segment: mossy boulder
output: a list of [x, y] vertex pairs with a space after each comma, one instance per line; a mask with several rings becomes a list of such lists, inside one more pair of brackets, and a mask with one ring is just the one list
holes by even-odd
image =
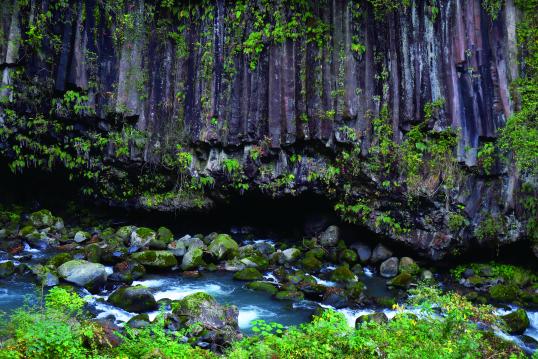
[[208, 248], [208, 252], [212, 254], [217, 260], [224, 260], [231, 259], [237, 256], [239, 250], [239, 246], [235, 240], [233, 240], [231, 236], [227, 234], [218, 234], [216, 238], [212, 240]]
[[165, 227], [159, 227], [157, 232], [157, 236], [158, 240], [168, 243], [170, 243], [173, 239], [173, 234], [170, 229], [169, 229]]
[[84, 247], [84, 252], [87, 260], [91, 262], [98, 263], [100, 263], [103, 250], [99, 244], [97, 243], [91, 243]]
[[347, 286], [346, 290], [346, 294], [348, 298], [356, 300], [359, 299], [364, 291], [365, 287], [364, 283], [360, 282], [355, 282]]
[[157, 302], [149, 289], [143, 286], [135, 286], [133, 287], [123, 287], [118, 289], [111, 294], [107, 300], [110, 303], [115, 306], [123, 309], [129, 312], [145, 312], [155, 310], [158, 308]]
[[101, 286], [106, 282], [108, 275], [105, 266], [97, 263], [93, 263], [83, 260], [72, 260], [62, 264], [62, 265], [58, 267], [58, 273], [61, 278], [71, 283], [88, 288], [88, 289], [93, 290]]
[[125, 240], [130, 239], [131, 235], [135, 228], [136, 227], [130, 226], [121, 226], [116, 232], [116, 236], [120, 238], [121, 240]]
[[521, 309], [518, 309], [510, 313], [501, 317], [507, 325], [508, 331], [511, 334], [523, 334], [528, 327], [529, 327], [530, 323], [528, 316], [525, 310]]
[[156, 235], [155, 231], [145, 227], [140, 227], [135, 230], [131, 233], [130, 240], [130, 245], [133, 246], [139, 247], [143, 247], [147, 245], [151, 242], [156, 240]]
[[339, 257], [340, 261], [345, 263], [352, 264], [357, 262], [358, 260], [358, 256], [356, 252], [354, 250], [350, 249], [345, 249], [341, 251]]
[[311, 249], [305, 253], [305, 257], [307, 257], [311, 256], [316, 258], [319, 260], [323, 260], [326, 255], [326, 251], [322, 248], [319, 247]]
[[402, 272], [388, 282], [388, 284], [395, 287], [404, 288], [408, 288], [411, 283], [413, 279], [413, 277], [410, 273], [406, 272]]
[[151, 249], [155, 249], [162, 250], [167, 249], [169, 244], [173, 241], [173, 235], [172, 233], [168, 228], [164, 227], [160, 227], [157, 232], [157, 237], [149, 242], [149, 246]]
[[171, 268], [178, 265], [178, 262], [176, 258], [171, 252], [167, 251], [152, 250], [148, 250], [132, 254], [132, 258], [143, 265], [147, 267], [159, 269], [164, 269]]
[[250, 281], [259, 280], [263, 278], [263, 276], [261, 272], [260, 272], [255, 268], [246, 268], [239, 271], [234, 274], [234, 279], [239, 280], [246, 281]]
[[488, 291], [491, 298], [496, 301], [508, 303], [514, 302], [518, 297], [519, 289], [513, 285], [499, 284], [490, 287]]
[[259, 269], [260, 270], [264, 270], [269, 266], [269, 262], [267, 259], [260, 255], [255, 255], [247, 257], [240, 259], [240, 261], [247, 267], [254, 267]]
[[399, 273], [406, 272], [414, 276], [420, 273], [420, 268], [418, 265], [412, 258], [408, 257], [402, 257], [399, 262]]
[[38, 231], [36, 229], [33, 225], [26, 225], [20, 229], [19, 234], [22, 237], [27, 237], [33, 233]]
[[13, 262], [11, 261], [0, 262], [0, 278], [5, 278], [9, 277], [14, 274], [15, 270], [15, 266]]
[[291, 291], [286, 290], [282, 291], [279, 291], [279, 292], [275, 294], [275, 298], [279, 300], [299, 301], [304, 299], [304, 295], [305, 294], [300, 291]]
[[49, 210], [43, 209], [38, 211], [31, 213], [29, 217], [29, 221], [32, 226], [36, 228], [41, 228], [50, 227], [54, 225], [56, 220], [55, 218]]
[[290, 248], [283, 250], [281, 253], [280, 261], [283, 263], [290, 263], [294, 262], [300, 257], [301, 253], [300, 249], [294, 248]]
[[374, 313], [362, 315], [357, 318], [355, 322], [355, 326], [358, 330], [362, 325], [363, 323], [372, 322], [374, 322], [378, 324], [383, 324], [388, 323], [388, 318], [385, 313], [381, 312], [376, 312]]
[[276, 294], [278, 291], [274, 284], [267, 282], [259, 281], [255, 281], [247, 284], [247, 287], [251, 289], [256, 291], [260, 291], [268, 293], [272, 295]]
[[49, 265], [56, 268], [69, 261], [73, 259], [73, 255], [70, 253], [60, 253], [55, 255], [49, 259], [48, 264]]
[[130, 284], [135, 280], [142, 278], [146, 274], [146, 270], [144, 266], [138, 262], [129, 260], [118, 263], [114, 266], [114, 272], [110, 275], [109, 279], [113, 281], [126, 283]]
[[213, 340], [223, 342], [230, 342], [239, 338], [240, 334], [238, 323], [238, 316], [239, 312], [237, 306], [227, 306], [221, 305], [211, 296], [203, 292], [199, 292], [187, 296], [181, 300], [172, 302], [172, 312], [184, 326], [188, 327], [194, 325], [202, 331], [206, 332], [207, 336], [207, 341]]
[[73, 239], [73, 241], [77, 243], [81, 243], [86, 241], [90, 239], [91, 237], [90, 233], [89, 233], [85, 231], [77, 231], [74, 236]]
[[182, 270], [191, 270], [196, 269], [200, 266], [204, 264], [203, 255], [203, 250], [200, 248], [196, 247], [196, 248], [191, 249], [187, 252], [185, 254], [182, 259], [182, 262], [181, 266]]
[[305, 256], [300, 262], [302, 267], [306, 270], [310, 272], [316, 272], [320, 270], [323, 264], [320, 260], [315, 257], [316, 256], [310, 255], [312, 256]]
[[139, 329], [144, 328], [150, 325], [150, 319], [148, 314], [144, 313], [136, 315], [127, 321], [126, 325], [129, 327], [135, 329]]
[[330, 280], [336, 282], [348, 283], [349, 282], [354, 282], [358, 280], [356, 275], [350, 270], [348, 265], [345, 265], [338, 267], [331, 273]]

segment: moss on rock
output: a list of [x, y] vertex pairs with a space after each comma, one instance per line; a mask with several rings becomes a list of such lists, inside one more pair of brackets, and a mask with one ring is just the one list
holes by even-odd
[[176, 257], [171, 253], [167, 251], [152, 250], [148, 250], [132, 254], [132, 258], [147, 267], [159, 268], [161, 269], [170, 268], [178, 265]]
[[339, 267], [337, 267], [331, 274], [331, 278], [330, 276], [331, 281], [338, 282], [352, 282], [357, 281], [357, 278], [355, 274], [350, 270], [348, 265], [344, 265]]
[[235, 273], [233, 277], [237, 280], [250, 281], [259, 280], [263, 278], [263, 275], [255, 268], [246, 268], [244, 269], [239, 271]]
[[222, 260], [231, 259], [237, 256], [239, 251], [239, 246], [236, 241], [231, 238], [228, 234], [218, 234], [216, 238], [212, 240], [208, 248], [208, 252], [209, 252], [218, 260]]
[[253, 290], [265, 292], [273, 295], [277, 293], [278, 289], [271, 283], [259, 281], [255, 281], [250, 283], [249, 284], [248, 282], [247, 287]]

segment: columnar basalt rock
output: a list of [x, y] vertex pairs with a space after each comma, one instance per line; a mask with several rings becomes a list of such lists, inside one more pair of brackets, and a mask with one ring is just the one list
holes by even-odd
[[[96, 181], [113, 201], [161, 211], [207, 209], [224, 196], [256, 188], [268, 198], [314, 191], [333, 199], [335, 194], [324, 190], [316, 176], [330, 172], [337, 154], [353, 145], [359, 149], [357, 162], [363, 162], [371, 149], [378, 145], [373, 129], [375, 120], [386, 107], [391, 140], [399, 144], [417, 123], [436, 133], [449, 129], [459, 133], [454, 156], [464, 174], [444, 196], [439, 189], [447, 180], [440, 174], [428, 174], [423, 183], [431, 195], [420, 197], [419, 206], [410, 205], [400, 172], [388, 180], [364, 170], [352, 185], [353, 197], [370, 199], [370, 210], [362, 223], [375, 232], [412, 247], [422, 255], [437, 259], [468, 247], [487, 218], [486, 213], [503, 217], [501, 229], [487, 232], [482, 245], [511, 243], [525, 236], [517, 196], [520, 180], [516, 170], [495, 165], [488, 177], [467, 170], [477, 165], [477, 153], [484, 139], [493, 139], [515, 108], [508, 88], [519, 72], [515, 42], [518, 13], [513, 2], [507, 0], [495, 21], [482, 7], [479, 0], [442, 0], [434, 12], [430, 1], [416, 0], [388, 14], [376, 14], [369, 1], [344, 0], [312, 3], [305, 15], [322, 35], [295, 28], [281, 37], [263, 35], [257, 43], [254, 11], [265, 12], [263, 2], [251, 2], [252, 12], [238, 13], [233, 4], [222, 0], [191, 6], [187, 15], [179, 18], [166, 8], [144, 0], [120, 2], [88, 0], [75, 2], [66, 8], [50, 0], [27, 2], [7, 0], [0, 10], [0, 67], [3, 71], [0, 89], [0, 124], [11, 119], [6, 109], [25, 116], [49, 115], [72, 129], [68, 137], [89, 135], [92, 145], [109, 133], [119, 134], [102, 146], [102, 161], [107, 167], [105, 178]], [[138, 178], [141, 169], [154, 169], [162, 177], [147, 175], [165, 187], [166, 193], [149, 193], [156, 185], [134, 190], [124, 183]], [[180, 185], [188, 189], [206, 186], [214, 190], [201, 196], [191, 193], [171, 193]], [[293, 12], [281, 2], [274, 2], [286, 21], [293, 20]], [[188, 183], [177, 170], [179, 160], [195, 180]], [[80, 144], [76, 148], [77, 158], [92, 157]], [[389, 207], [397, 211], [402, 227], [384, 210]], [[114, 193], [137, 193], [125, 200]], [[13, 146], [0, 137], [0, 149]], [[93, 177], [92, 171], [85, 168], [81, 177]], [[8, 161], [16, 155], [7, 150]], [[167, 248], [159, 242], [155, 249]]]

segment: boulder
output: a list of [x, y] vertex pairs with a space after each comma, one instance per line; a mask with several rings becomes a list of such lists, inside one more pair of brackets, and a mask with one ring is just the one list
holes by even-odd
[[178, 262], [176, 258], [172, 253], [168, 251], [150, 250], [140, 252], [132, 254], [132, 258], [146, 267], [154, 268], [159, 269], [165, 269], [174, 267], [178, 265]]
[[128, 283], [132, 283], [133, 281], [141, 278], [145, 275], [146, 271], [145, 267], [141, 264], [135, 261], [122, 261], [124, 262], [117, 263], [114, 267], [114, 271], [109, 277], [110, 280], [118, 282]]
[[338, 267], [331, 273], [330, 280], [336, 282], [348, 283], [352, 282], [356, 282], [358, 279], [356, 275], [351, 271], [347, 265], [343, 265], [343, 266]]
[[210, 341], [220, 343], [228, 343], [241, 337], [238, 325], [238, 318], [239, 312], [237, 307], [232, 305], [221, 305], [211, 296], [203, 292], [199, 292], [187, 296], [181, 300], [172, 302], [171, 306], [173, 315], [185, 326], [189, 327], [195, 325], [201, 329], [213, 333]]
[[116, 232], [116, 236], [123, 241], [127, 241], [126, 240], [131, 238], [131, 235], [135, 228], [134, 226], [122, 226], [124, 227], [120, 227]]
[[402, 257], [399, 262], [399, 271], [400, 273], [404, 272], [408, 272], [409, 274], [414, 275], [418, 274], [420, 272], [420, 268], [412, 258], [408, 257]]
[[327, 288], [323, 296], [322, 302], [324, 305], [328, 305], [338, 309], [346, 307], [348, 304], [348, 299], [344, 289], [335, 287]]
[[259, 281], [255, 281], [247, 284], [247, 287], [251, 289], [256, 291], [260, 291], [268, 293], [272, 295], [277, 294], [278, 290], [274, 284], [267, 282]]
[[340, 252], [339, 257], [340, 261], [343, 262], [350, 264], [356, 263], [358, 260], [358, 256], [356, 252], [354, 250], [350, 249], [345, 249]]
[[88, 261], [96, 263], [100, 263], [103, 250], [100, 245], [100, 244], [96, 243], [92, 243], [85, 246], [84, 251], [86, 258]]
[[237, 280], [247, 281], [251, 281], [263, 279], [263, 275], [257, 269], [253, 268], [245, 268], [235, 273], [233, 277]]
[[528, 327], [529, 327], [530, 323], [528, 316], [525, 310], [521, 309], [518, 309], [510, 313], [501, 317], [507, 325], [507, 329], [510, 334], [523, 334]]
[[395, 287], [404, 288], [408, 288], [411, 283], [413, 278], [411, 274], [408, 272], [401, 272], [401, 273], [397, 275], [397, 276], [390, 280], [388, 284]]
[[284, 300], [299, 301], [304, 299], [304, 293], [301, 293], [303, 292], [297, 290], [293, 291], [283, 290], [285, 291], [280, 291], [276, 293], [275, 298], [279, 300]]
[[173, 241], [167, 245], [167, 249], [176, 257], [180, 257], [184, 256], [187, 250], [187, 249], [184, 242], [177, 240], [179, 241]]
[[266, 241], [262, 241], [253, 244], [254, 249], [262, 254], [262, 255], [267, 256], [268, 256], [276, 251], [273, 244], [265, 242]]
[[54, 225], [56, 221], [56, 219], [49, 210], [43, 209], [38, 211], [37, 211], [30, 214], [29, 219], [30, 224], [36, 228], [43, 228], [50, 227]]
[[388, 323], [388, 318], [385, 313], [381, 312], [374, 312], [376, 313], [362, 315], [357, 318], [355, 322], [355, 325], [356, 329], [359, 329], [363, 323], [372, 322], [374, 322], [378, 324], [383, 324]]
[[0, 262], [0, 278], [5, 278], [9, 277], [14, 274], [15, 270], [15, 266], [13, 262], [8, 260], [9, 261]]
[[135, 316], [128, 320], [126, 324], [129, 327], [135, 329], [139, 329], [147, 327], [150, 323], [149, 315], [145, 313], [143, 313]]
[[143, 286], [136, 286], [132, 287], [123, 287], [118, 289], [111, 294], [107, 300], [110, 303], [115, 306], [130, 312], [145, 312], [155, 310], [158, 308], [157, 302], [149, 289]]
[[200, 266], [204, 264], [203, 257], [203, 250], [197, 247], [190, 250], [184, 254], [181, 265], [182, 270], [191, 270], [196, 269]]
[[280, 253], [282, 253], [281, 259], [286, 263], [290, 263], [295, 261], [299, 258], [301, 253], [299, 249], [295, 248], [289, 248], [285, 250], [284, 250]]
[[426, 281], [433, 280], [433, 273], [431, 271], [427, 270], [423, 270], [420, 277], [421, 277], [421, 280]]
[[335, 246], [339, 240], [340, 235], [340, 231], [338, 227], [334, 225], [330, 225], [325, 231], [320, 234], [319, 239], [321, 245], [327, 247], [331, 246]]
[[371, 247], [366, 244], [362, 243], [356, 243], [350, 246], [350, 248], [354, 250], [357, 253], [359, 261], [362, 263], [366, 263], [370, 259], [372, 255], [372, 251]]
[[155, 249], [162, 250], [167, 249], [168, 245], [173, 241], [173, 235], [171, 231], [167, 228], [165, 227], [160, 227], [157, 232], [157, 237], [149, 242], [149, 246], [151, 249]]
[[394, 257], [390, 257], [381, 263], [380, 268], [380, 275], [386, 278], [388, 278], [395, 277], [398, 273], [398, 268], [399, 262], [398, 258]]
[[238, 254], [239, 246], [228, 234], [218, 234], [216, 238], [212, 240], [208, 248], [208, 252], [212, 254], [217, 260], [225, 260], [234, 258]]
[[191, 237], [190, 235], [186, 235], [178, 240], [178, 241], [183, 242], [188, 251], [198, 248], [200, 248], [205, 251], [206, 247], [206, 246], [204, 242], [199, 238], [195, 237]]
[[74, 242], [79, 243], [81, 243], [90, 239], [91, 237], [90, 233], [83, 231], [77, 231], [75, 234], [74, 239], [73, 237]]
[[377, 263], [385, 260], [391, 257], [393, 252], [388, 249], [388, 248], [381, 244], [378, 244], [374, 249], [372, 252], [372, 257], [371, 255], [370, 261], [373, 263]]
[[53, 267], [58, 267], [67, 262], [73, 259], [73, 255], [69, 253], [59, 253], [50, 258], [47, 264]]
[[310, 272], [316, 272], [320, 270], [323, 264], [320, 260], [313, 256], [306, 256], [301, 260], [301, 264], [304, 269]]
[[131, 233], [130, 240], [130, 245], [133, 246], [139, 247], [143, 247], [147, 245], [152, 241], [156, 241], [156, 233], [152, 230], [148, 228], [144, 227], [140, 227], [135, 230]]
[[498, 284], [489, 288], [488, 292], [492, 299], [500, 302], [509, 303], [514, 302], [518, 297], [519, 289], [513, 285], [507, 284]]
[[101, 286], [106, 282], [108, 275], [105, 266], [101, 264], [89, 262], [84, 260], [72, 260], [62, 264], [62, 265], [58, 267], [58, 273], [61, 278], [71, 283], [91, 289], [97, 288]]

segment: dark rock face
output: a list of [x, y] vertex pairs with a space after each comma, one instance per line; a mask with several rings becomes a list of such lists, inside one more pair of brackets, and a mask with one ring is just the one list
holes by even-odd
[[[231, 177], [225, 170], [228, 159], [237, 159], [243, 171], [239, 188], [257, 188], [266, 195], [292, 195], [310, 191], [325, 193], [309, 174], [326, 172], [340, 149], [354, 143], [359, 149], [357, 156], [365, 156], [376, 143], [372, 130], [372, 121], [386, 104], [395, 143], [399, 143], [414, 124], [422, 123], [434, 131], [452, 128], [460, 133], [455, 155], [463, 168], [476, 165], [480, 139], [492, 139], [514, 109], [508, 86], [518, 75], [515, 40], [517, 12], [512, 1], [506, 1], [497, 20], [492, 20], [477, 0], [443, 0], [437, 15], [432, 14], [429, 0], [414, 0], [410, 6], [385, 15], [375, 14], [367, 1], [360, 3], [360, 12], [350, 0], [314, 3], [310, 10], [314, 20], [326, 23], [326, 48], [320, 48], [306, 36], [278, 41], [262, 40], [262, 50], [253, 67], [253, 56], [240, 47], [255, 30], [252, 15], [245, 14], [237, 18], [234, 4], [219, 0], [208, 6], [196, 5], [190, 16], [179, 20], [166, 9], [145, 0], [129, 0], [111, 13], [106, 1], [75, 1], [65, 8], [48, 0], [39, 0], [23, 6], [17, 0], [6, 0], [0, 11], [0, 68], [3, 72], [0, 96], [10, 101], [8, 106], [20, 114], [52, 113], [77, 134], [121, 132], [125, 146], [111, 140], [104, 147], [103, 161], [109, 166], [107, 181], [121, 187], [130, 170], [135, 174], [141, 168], [157, 168], [161, 175], [177, 179], [166, 163], [179, 144], [192, 155], [190, 173], [215, 177], [215, 192], [201, 198], [190, 196], [170, 196], [155, 202], [140, 194], [125, 203], [161, 211], [207, 208], [234, 186], [219, 186]], [[407, 204], [405, 189], [389, 189], [379, 196], [379, 177], [363, 172], [354, 185], [357, 196], [371, 198], [372, 213], [363, 223], [373, 231], [409, 246], [421, 254], [438, 260], [455, 248], [466, 248], [487, 212], [506, 218], [506, 229], [493, 239], [501, 244], [514, 242], [523, 236], [516, 198], [519, 179], [514, 171], [496, 168], [488, 178], [467, 171], [450, 192], [450, 204], [435, 190], [416, 208]], [[385, 208], [394, 208], [410, 232], [392, 233], [378, 224]], [[449, 215], [459, 205], [464, 207], [463, 216], [471, 221], [466, 228], [449, 228]], [[29, 38], [27, 33], [42, 11], [50, 11], [52, 20], [37, 24], [45, 39]], [[444, 98], [444, 105], [436, 116], [425, 116], [425, 105]], [[65, 113], [63, 100], [79, 106], [76, 114]], [[87, 97], [67, 100], [62, 96], [73, 89]], [[130, 126], [144, 135], [132, 137], [124, 130]], [[366, 51], [354, 50], [357, 39]], [[431, 177], [435, 189], [443, 180]], [[285, 6], [284, 18], [293, 16]], [[12, 146], [0, 142], [0, 148]]]

